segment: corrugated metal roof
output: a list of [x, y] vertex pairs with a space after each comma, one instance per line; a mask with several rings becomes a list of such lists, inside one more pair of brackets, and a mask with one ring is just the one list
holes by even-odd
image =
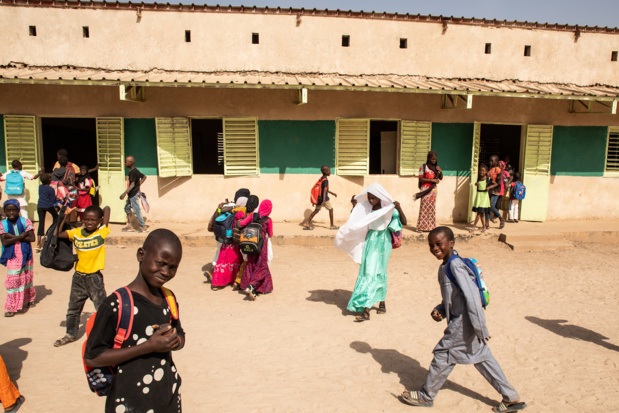
[[233, 6], [183, 4], [157, 3], [145, 3], [95, 1], [65, 0], [0, 0], [0, 5], [13, 6], [83, 9], [102, 9], [113, 10], [158, 11], [232, 13], [265, 14], [333, 17], [373, 19], [438, 23], [445, 25], [454, 24], [475, 25], [514, 28], [566, 31], [570, 32], [619, 34], [619, 28], [595, 27], [552, 23], [529, 22], [489, 19], [424, 15], [418, 14], [356, 11], [306, 9], [288, 8], [276, 8], [249, 6]]
[[21, 64], [13, 64], [6, 66], [0, 66], [0, 83], [37, 84], [108, 85], [140, 85], [152, 87], [223, 87], [246, 88], [296, 89], [382, 91], [418, 93], [437, 93], [555, 98], [612, 100], [619, 97], [619, 87], [599, 84], [591, 85], [582, 85], [509, 80], [496, 81], [485, 79], [453, 79], [406, 75], [363, 75], [357, 76], [332, 73], [282, 73], [250, 71], [246, 72], [193, 72], [154, 70], [146, 72], [122, 70], [114, 71], [92, 68], [84, 68], [68, 66], [56, 67], [29, 66]]

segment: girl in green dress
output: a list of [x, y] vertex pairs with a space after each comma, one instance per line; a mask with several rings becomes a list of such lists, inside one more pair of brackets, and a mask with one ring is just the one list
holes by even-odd
[[370, 310], [375, 303], [379, 303], [378, 315], [386, 312], [385, 300], [387, 291], [387, 267], [392, 248], [392, 232], [402, 231], [402, 225], [407, 225], [407, 220], [398, 202], [393, 200], [380, 184], [371, 184], [368, 188], [358, 195], [352, 200], [354, 207], [350, 217], [338, 232], [335, 242], [336, 247], [345, 251], [352, 257], [354, 261], [360, 263], [359, 275], [347, 309], [354, 312], [363, 312], [354, 320], [359, 322], [370, 320]]
[[485, 232], [485, 215], [490, 212], [491, 208], [490, 205], [489, 190], [497, 186], [497, 183], [493, 182], [488, 176], [488, 169], [486, 165], [483, 164], [479, 166], [478, 181], [474, 184], [477, 188], [477, 194], [472, 211], [477, 213], [473, 226], [473, 230], [475, 230], [478, 221], [481, 220], [481, 228], [482, 232]]

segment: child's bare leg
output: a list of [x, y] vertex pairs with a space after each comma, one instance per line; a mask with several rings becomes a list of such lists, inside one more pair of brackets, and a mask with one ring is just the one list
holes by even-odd
[[482, 232], [485, 232], [486, 230], [486, 223], [485, 214], [482, 213], [478, 215], [482, 216], [481, 217], [482, 228]]
[[307, 220], [302, 223], [303, 226], [307, 228], [311, 228], [311, 222], [314, 217], [319, 211], [319, 209], [315, 209], [310, 215], [307, 219]]
[[476, 213], [476, 216], [473, 224], [473, 228], [470, 231], [471, 233], [475, 231], [476, 227], [477, 224], [480, 218], [480, 214], [478, 213]]

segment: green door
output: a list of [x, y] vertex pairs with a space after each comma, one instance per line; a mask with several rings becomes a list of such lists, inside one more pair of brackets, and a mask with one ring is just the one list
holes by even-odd
[[126, 183], [124, 161], [124, 118], [116, 117], [108, 118], [96, 118], [97, 130], [97, 143], [99, 170], [99, 191], [102, 206], [110, 206], [111, 210], [111, 222], [121, 223], [126, 221], [126, 215], [124, 211], [125, 200], [120, 200], [120, 195], [126, 190]]

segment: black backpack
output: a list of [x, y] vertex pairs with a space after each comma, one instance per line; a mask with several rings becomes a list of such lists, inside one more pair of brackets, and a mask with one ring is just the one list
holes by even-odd
[[232, 243], [233, 229], [235, 218], [235, 214], [227, 212], [220, 215], [214, 220], [213, 225], [213, 231], [216, 238], [224, 244], [228, 244]]
[[[54, 224], [51, 225], [46, 234], [46, 239], [40, 254], [40, 263], [43, 267], [61, 271], [71, 271], [76, 261], [76, 257], [73, 253], [72, 242], [68, 239], [59, 239], [57, 229], [64, 218], [64, 211], [67, 207], [63, 207], [57, 220]], [[67, 225], [60, 231], [68, 229]]]
[[258, 255], [261, 253], [264, 242], [263, 231], [262, 229], [263, 225], [270, 217], [266, 217], [260, 220], [258, 213], [254, 213], [252, 221], [246, 226], [243, 229], [240, 236], [240, 251], [249, 255]]

